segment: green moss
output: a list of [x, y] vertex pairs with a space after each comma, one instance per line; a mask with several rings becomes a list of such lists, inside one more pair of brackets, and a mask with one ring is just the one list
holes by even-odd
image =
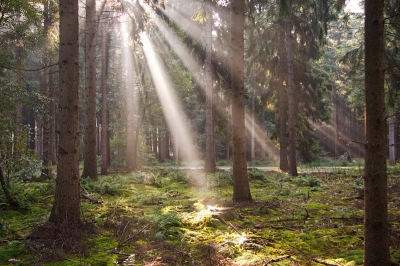
[[348, 262], [353, 262], [357, 265], [362, 265], [364, 261], [363, 252], [363, 250], [358, 249], [356, 250], [350, 250], [346, 252], [341, 253], [334, 255], [334, 258], [341, 258], [347, 261]]

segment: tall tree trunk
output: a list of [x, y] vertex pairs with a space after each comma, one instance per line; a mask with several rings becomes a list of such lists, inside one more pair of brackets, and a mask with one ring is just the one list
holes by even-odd
[[79, 45], [78, 0], [60, 0], [60, 29], [59, 74], [60, 96], [59, 102], [60, 112], [59, 162], [58, 162], [55, 195], [54, 201], [49, 221], [58, 224], [64, 223], [67, 227], [80, 223], [80, 189], [79, 166], [78, 160], [79, 154], [78, 109], [79, 66]]
[[233, 201], [239, 202], [244, 201], [252, 200], [247, 171], [246, 155], [245, 140], [246, 142], [245, 133], [244, 97], [244, 34], [245, 12], [245, 0], [231, 0], [230, 27], [231, 36], [230, 39], [230, 66], [231, 70], [230, 74], [232, 97], [232, 122], [233, 144]]
[[175, 163], [178, 163], [179, 161], [179, 155], [180, 157], [179, 150], [179, 142], [177, 138], [175, 137], [173, 140], [174, 150], [173, 155]]
[[85, 69], [85, 80], [86, 102], [86, 120], [84, 134], [85, 151], [84, 152], [84, 166], [82, 176], [83, 178], [89, 177], [92, 179], [97, 179], [97, 161], [96, 138], [96, 60], [96, 0], [86, 0], [86, 11], [85, 30], [86, 34], [85, 47], [85, 60], [86, 64]]
[[126, 144], [127, 142], [126, 151], [126, 166], [130, 172], [131, 171], [136, 170], [136, 163], [135, 159], [136, 157], [135, 153], [137, 150], [135, 147], [135, 95], [137, 80], [136, 64], [136, 60], [133, 49], [135, 49], [131, 47], [127, 47], [127, 57], [130, 57], [130, 59], [126, 59], [126, 64], [130, 64], [128, 68], [125, 87], [126, 87], [126, 97], [127, 119], [127, 132], [126, 138], [127, 136]]
[[[52, 161], [51, 130], [51, 122], [50, 111], [51, 105], [48, 105], [48, 109], [43, 115], [43, 160], [42, 177], [50, 179], [52, 178]], [[45, 98], [50, 99], [50, 89], [49, 56], [49, 51], [45, 43], [44, 52], [44, 56], [43, 60], [44, 64], [44, 68], [41, 81], [41, 84]], [[44, 23], [43, 34], [47, 43], [48, 38], [47, 38], [51, 21], [50, 22], [49, 7], [50, 3], [47, 0], [44, 4]]]
[[252, 109], [251, 134], [251, 161], [254, 161], [255, 159], [255, 93], [253, 90], [252, 97]]
[[279, 74], [279, 90], [278, 94], [279, 106], [279, 111], [280, 133], [279, 139], [280, 149], [280, 162], [279, 169], [285, 172], [289, 170], [288, 158], [287, 149], [288, 145], [287, 126], [287, 109], [288, 111], [286, 84], [287, 86], [287, 76], [286, 59], [284, 54], [285, 42], [285, 31], [282, 26], [282, 33], [280, 37], [280, 44], [278, 52], [279, 58], [279, 65], [280, 69]]
[[290, 174], [293, 176], [297, 176], [296, 148], [295, 133], [295, 111], [294, 86], [293, 82], [294, 78], [293, 67], [293, 53], [292, 46], [293, 38], [291, 33], [292, 27], [289, 21], [287, 24], [287, 72], [288, 76], [287, 81], [288, 105], [289, 117], [289, 160]]
[[267, 157], [267, 144], [268, 136], [267, 129], [266, 129], [264, 121], [265, 121], [265, 111], [263, 107], [262, 114], [262, 119], [264, 127], [264, 130], [262, 130], [262, 140], [263, 140], [262, 144], [261, 157], [263, 161], [266, 161]]
[[38, 158], [42, 158], [43, 152], [43, 114], [37, 114], [36, 125], [36, 155]]
[[386, 155], [387, 135], [385, 103], [384, 74], [385, 65], [384, 60], [384, 16], [383, 12], [384, 0], [365, 0], [365, 96], [366, 118], [366, 138], [365, 175], [364, 179], [365, 185], [365, 191], [364, 195], [365, 205], [365, 211], [364, 226], [365, 231], [364, 266], [374, 266], [379, 265], [386, 266], [390, 265], [388, 226], [387, 188]]
[[205, 162], [204, 171], [207, 173], [211, 173], [215, 172], [216, 167], [215, 148], [214, 127], [213, 100], [213, 80], [212, 57], [212, 26], [213, 22], [212, 15], [213, 17], [211, 3], [207, 3], [206, 8], [205, 40], [205, 48], [206, 52], [205, 65], [205, 83], [206, 105], [206, 145]]
[[51, 152], [51, 160], [53, 165], [57, 165], [57, 142], [56, 125], [57, 121], [56, 117], [55, 100], [56, 98], [54, 81], [53, 76], [50, 72], [49, 79], [49, 92], [50, 104], [49, 108], [50, 126], [50, 147], [52, 151]]
[[102, 70], [101, 77], [102, 99], [102, 108], [101, 112], [102, 116], [101, 148], [101, 175], [108, 175], [108, 130], [107, 113], [108, 115], [107, 106], [107, 84], [108, 64], [107, 59], [108, 55], [107, 34], [107, 25], [108, 24], [104, 23], [102, 29]]
[[393, 112], [390, 112], [389, 125], [389, 161], [390, 165], [394, 165], [396, 164], [395, 147], [396, 143], [395, 136], [395, 117], [393, 114]]
[[[22, 150], [25, 145], [23, 144], [25, 144], [23, 140], [24, 139], [23, 134], [23, 112], [22, 99], [18, 97], [16, 104], [16, 113], [14, 143], [14, 155], [16, 158], [20, 158], [22, 153]], [[17, 59], [17, 83], [19, 88], [18, 89], [22, 91], [22, 64], [23, 44], [22, 40], [18, 40], [16, 45]]]

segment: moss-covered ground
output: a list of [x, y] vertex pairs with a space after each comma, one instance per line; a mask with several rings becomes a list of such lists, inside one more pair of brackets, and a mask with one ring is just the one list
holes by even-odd
[[[23, 209], [10, 209], [6, 205], [0, 206], [0, 265], [211, 265], [363, 265], [363, 186], [362, 173], [357, 169], [313, 171], [309, 168], [296, 178], [276, 171], [263, 172], [256, 169], [249, 169], [253, 201], [239, 204], [232, 203], [232, 177], [230, 171], [220, 171], [213, 175], [207, 175], [195, 170], [182, 171], [170, 168], [152, 168], [132, 173], [116, 173], [100, 177], [98, 181], [86, 179], [81, 182], [82, 193], [88, 197], [82, 199], [82, 213], [83, 229], [72, 232], [62, 232], [46, 223], [51, 207], [55, 181], [37, 182], [29, 181], [13, 183], [20, 201], [25, 203]], [[400, 174], [395, 169], [389, 175], [389, 202], [391, 253], [393, 263], [400, 264]]]

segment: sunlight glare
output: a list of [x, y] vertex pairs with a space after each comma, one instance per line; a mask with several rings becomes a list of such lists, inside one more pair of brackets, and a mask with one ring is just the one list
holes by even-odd
[[172, 134], [174, 140], [179, 140], [179, 152], [182, 156], [182, 159], [188, 161], [198, 161], [197, 149], [193, 143], [193, 134], [185, 121], [188, 121], [177, 97], [170, 79], [159, 55], [154, 48], [153, 44], [146, 33], [141, 33], [141, 41], [143, 44], [143, 48], [147, 64], [150, 70], [155, 88], [162, 106], [165, 117], [169, 128]]

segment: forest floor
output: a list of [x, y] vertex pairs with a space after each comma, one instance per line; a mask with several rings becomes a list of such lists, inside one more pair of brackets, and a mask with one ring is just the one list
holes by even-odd
[[[51, 209], [54, 191], [54, 181], [23, 180], [14, 182], [13, 186], [25, 208], [16, 210], [0, 205], [0, 265], [200, 265], [211, 266], [224, 265], [363, 265], [363, 183], [362, 172], [359, 168], [333, 169], [303, 169], [297, 178], [280, 172], [263, 169], [249, 169], [253, 201], [240, 204], [232, 204], [232, 171], [222, 170], [212, 175], [206, 175], [197, 170], [182, 170], [174, 168], [148, 168], [138, 172], [128, 173], [112, 173], [107, 176], [101, 176], [98, 181], [87, 179], [81, 180], [83, 227], [73, 232], [64, 232], [46, 223]], [[391, 254], [394, 265], [400, 265], [400, 173], [397, 168], [391, 168], [389, 175], [389, 206]]]

